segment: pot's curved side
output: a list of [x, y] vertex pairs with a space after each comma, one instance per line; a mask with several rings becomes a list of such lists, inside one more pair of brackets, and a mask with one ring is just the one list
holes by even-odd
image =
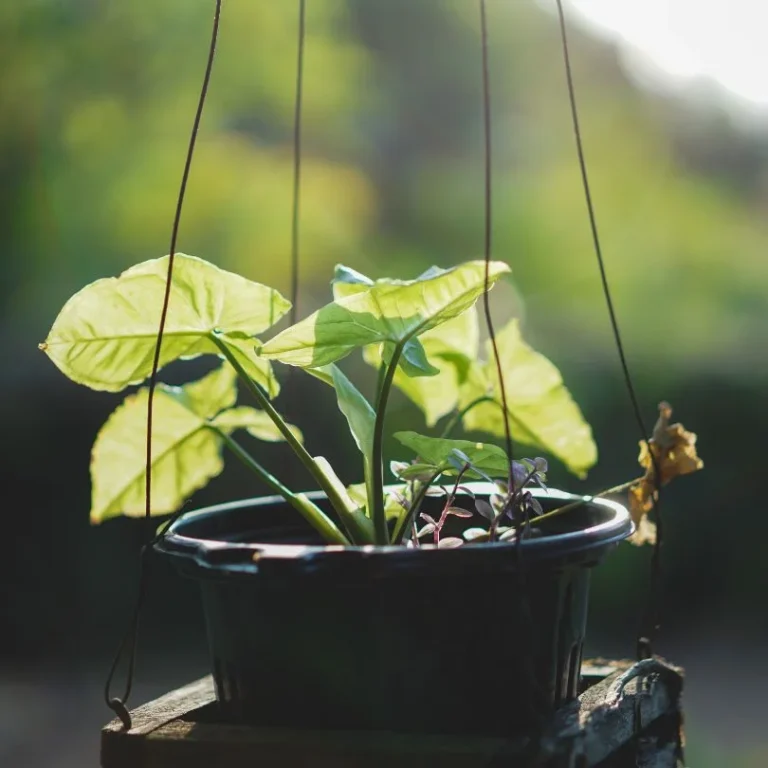
[[[529, 731], [560, 704], [577, 696], [586, 621], [590, 568], [633, 529], [625, 509], [617, 505], [588, 504], [579, 528], [523, 543], [519, 551], [514, 544], [475, 545], [449, 550], [407, 550], [403, 548], [338, 548], [263, 540], [285, 513], [284, 504], [246, 502], [194, 513], [177, 522], [157, 548], [200, 583], [217, 691], [223, 714], [228, 720], [287, 727], [465, 733], [509, 736]], [[244, 521], [257, 519], [261, 541], [243, 529]], [[574, 498], [559, 493], [553, 503], [558, 505]], [[296, 536], [296, 529], [284, 529], [282, 535]]]
[[[185, 514], [172, 525], [156, 547], [188, 572], [197, 568], [235, 575], [269, 571], [287, 577], [308, 570], [315, 574], [345, 572], [354, 577], [374, 576], [392, 569], [416, 570], [442, 568], [516, 568], [518, 550], [526, 563], [552, 560], [575, 563], [601, 556], [605, 551], [631, 534], [633, 525], [626, 508], [610, 500], [590, 498], [583, 506], [550, 521], [544, 537], [524, 539], [519, 549], [515, 542], [477, 543], [457, 549], [417, 550], [396, 546], [327, 546], [317, 542], [309, 528], [278, 495], [217, 505]], [[547, 511], [583, 498], [556, 490], [533, 489], [532, 493]], [[494, 490], [488, 483], [469, 483], [464, 485], [479, 497], [489, 496]], [[322, 493], [308, 493], [308, 497], [323, 506], [328, 514], [334, 516]], [[440, 499], [425, 500], [425, 510], [439, 515]], [[456, 503], [472, 510], [473, 499], [459, 495]]]

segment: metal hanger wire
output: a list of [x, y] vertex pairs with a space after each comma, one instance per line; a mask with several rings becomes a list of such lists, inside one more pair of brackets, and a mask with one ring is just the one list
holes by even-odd
[[[151, 517], [152, 442], [153, 408], [163, 337], [168, 314], [175, 256], [185, 195], [216, 54], [223, 0], [215, 0], [215, 11], [204, 76], [189, 141], [173, 220], [165, 289], [149, 385], [147, 420], [145, 501], [145, 518], [149, 531], [147, 542], [141, 551], [139, 589], [130, 624], [118, 648], [105, 685], [104, 699], [128, 730], [132, 725], [127, 706], [133, 683], [140, 612], [146, 593], [146, 555], [163, 533], [155, 535]], [[613, 334], [626, 387], [642, 439], [648, 441], [649, 433], [645, 426], [630, 372], [605, 267], [589, 180], [575, 93], [565, 17], [562, 0], [556, 0], [572, 122], [593, 242]], [[507, 410], [507, 395], [488, 295], [490, 262], [492, 254], [492, 126], [488, 28], [486, 0], [479, 0], [482, 54], [484, 158], [484, 243], [485, 275], [484, 312], [498, 374], [501, 398], [504, 411], [505, 440], [508, 454], [512, 459], [513, 445]], [[291, 229], [291, 323], [296, 322], [299, 279], [303, 90], [306, 28], [306, 0], [298, 0], [298, 47], [293, 134], [293, 183]], [[651, 588], [646, 616], [646, 636], [638, 639], [638, 655], [651, 656], [651, 638], [655, 628], [662, 538], [662, 522], [657, 499], [654, 508], [657, 536], [652, 563]], [[112, 682], [127, 647], [128, 653], [125, 690], [122, 697], [111, 697]], [[180, 510], [172, 518], [172, 522], [182, 514]]]

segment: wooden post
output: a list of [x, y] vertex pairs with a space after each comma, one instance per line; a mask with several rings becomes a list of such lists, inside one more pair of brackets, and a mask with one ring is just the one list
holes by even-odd
[[133, 728], [126, 732], [119, 720], [112, 721], [102, 732], [102, 768], [225, 768], [247, 766], [258, 768], [390, 768], [430, 768], [524, 768], [677, 768], [682, 765], [681, 709], [682, 671], [656, 658], [638, 663], [594, 661], [583, 666], [583, 692], [577, 700], [559, 710], [541, 736], [534, 741], [436, 735], [417, 736], [367, 732], [328, 732], [259, 728], [217, 722], [215, 696], [211, 677], [206, 677], [132, 711]]

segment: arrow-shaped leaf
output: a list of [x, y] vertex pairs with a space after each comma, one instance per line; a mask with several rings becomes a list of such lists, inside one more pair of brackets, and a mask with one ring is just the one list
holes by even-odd
[[[236, 377], [229, 366], [223, 365], [201, 379], [180, 388], [159, 386], [155, 394], [152, 442], [152, 515], [172, 513], [193, 493], [222, 471], [222, 439], [210, 426], [229, 432], [242, 428], [270, 439], [278, 439], [274, 434], [266, 435], [261, 412], [251, 408], [229, 408], [236, 400]], [[148, 389], [142, 389], [125, 399], [111, 415], [100, 431], [93, 446], [91, 464], [92, 495], [91, 522], [97, 523], [121, 514], [137, 517], [145, 514], [146, 425]]]
[[[515, 440], [548, 451], [565, 463], [572, 472], [582, 476], [597, 461], [597, 450], [590, 427], [563, 382], [560, 372], [548, 359], [531, 348], [522, 338], [518, 321], [514, 320], [497, 333], [497, 345], [503, 371], [511, 432]], [[491, 347], [487, 344], [487, 362], [473, 366], [463, 388], [459, 407], [463, 407], [480, 397], [491, 394], [497, 402], [480, 404], [470, 410], [464, 418], [465, 429], [486, 432], [500, 437], [504, 435], [504, 427], [497, 371]]]
[[[98, 390], [117, 391], [146, 380], [151, 371], [168, 267], [168, 256], [136, 265], [118, 277], [99, 280], [83, 288], [66, 303], [41, 347], [58, 367], [72, 380]], [[221, 269], [201, 259], [177, 253], [172, 281], [168, 313], [160, 357], [160, 367], [176, 359], [220, 353], [209, 337], [215, 333], [233, 349], [252, 377], [273, 395], [278, 391], [267, 360], [256, 357], [255, 348], [258, 343], [253, 337], [274, 325], [291, 306], [277, 291]]]
[[[389, 342], [401, 344], [459, 315], [471, 307], [485, 288], [485, 262], [473, 261], [448, 270], [432, 270], [424, 276], [411, 281], [378, 281], [367, 289], [341, 298], [314, 313], [304, 320], [280, 333], [260, 349], [264, 357], [300, 367], [319, 367], [339, 360], [355, 349], [371, 344]], [[492, 262], [489, 269], [489, 284], [493, 285], [510, 267], [500, 262]]]

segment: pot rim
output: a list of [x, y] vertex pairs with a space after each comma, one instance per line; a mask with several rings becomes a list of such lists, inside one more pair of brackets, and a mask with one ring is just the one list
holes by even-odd
[[[581, 556], [595, 549], [607, 550], [632, 534], [634, 527], [629, 511], [621, 504], [607, 499], [577, 495], [554, 489], [545, 490], [536, 488], [530, 492], [540, 500], [555, 500], [567, 503], [583, 499], [586, 506], [602, 508], [612, 514], [601, 522], [571, 531], [522, 540], [519, 545], [514, 542], [483, 542], [455, 548], [408, 548], [398, 545], [331, 545], [262, 543], [257, 541], [246, 543], [189, 535], [183, 531], [191, 523], [204, 521], [239, 510], [287, 503], [281, 496], [264, 496], [218, 504], [185, 513], [175, 521], [155, 544], [155, 549], [164, 554], [204, 568], [230, 572], [253, 572], [268, 566], [311, 563], [313, 568], [346, 562], [391, 563], [396, 559], [402, 566], [421, 564], [427, 557], [433, 562], [438, 561], [458, 566], [460, 561], [472, 562], [494, 560], [501, 556], [505, 561], [516, 560], [519, 546], [521, 555], [535, 561], [552, 558], [567, 559], [571, 556]], [[489, 496], [494, 490], [490, 483], [474, 482], [463, 484], [478, 496]], [[305, 495], [314, 501], [326, 499], [322, 492], [310, 492]]]

